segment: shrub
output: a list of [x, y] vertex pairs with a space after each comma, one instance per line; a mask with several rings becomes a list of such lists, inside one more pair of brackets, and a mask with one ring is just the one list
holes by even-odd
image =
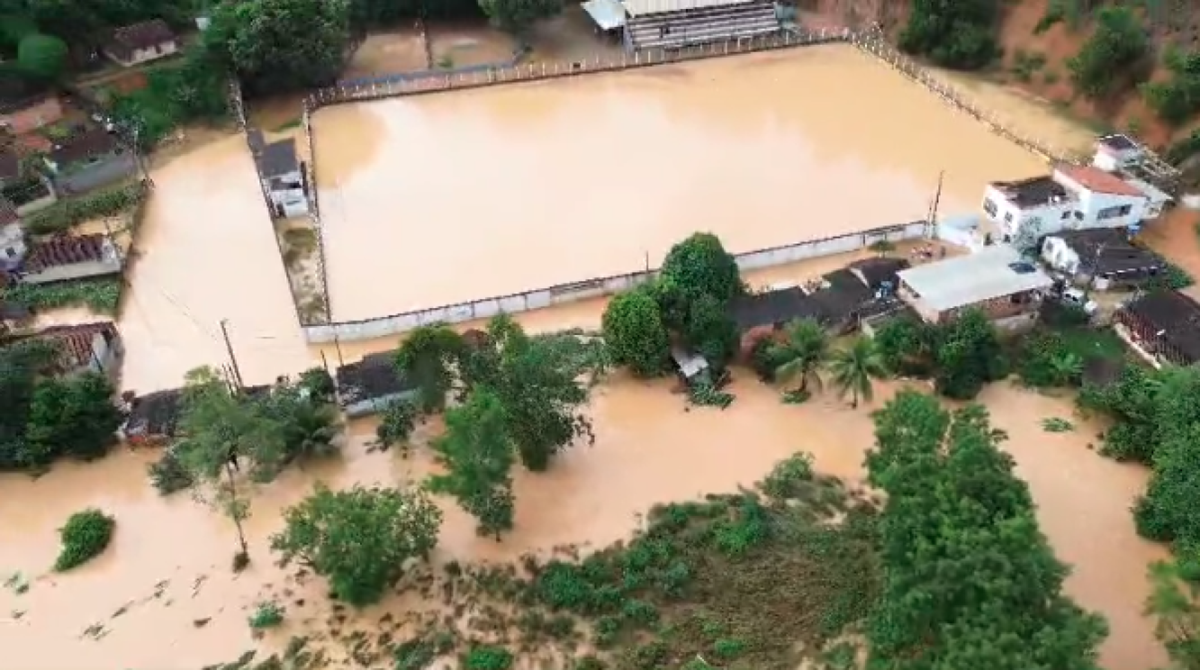
[[778, 463], [762, 482], [761, 487], [764, 493], [776, 500], [783, 500], [797, 497], [803, 485], [813, 480], [812, 457], [807, 453], [797, 453]]
[[284, 621], [284, 609], [280, 605], [273, 601], [259, 603], [255, 611], [249, 618], [249, 625], [252, 629], [261, 630], [278, 626]]
[[628, 366], [635, 375], [646, 377], [660, 374], [669, 367], [669, 339], [658, 305], [648, 288], [639, 288], [616, 296], [609, 303], [603, 315], [602, 326], [603, 337], [615, 363]]
[[115, 314], [120, 301], [122, 282], [118, 277], [111, 279], [92, 279], [50, 284], [21, 284], [0, 290], [0, 301], [8, 301], [37, 309], [45, 310], [80, 305], [85, 305], [96, 313]]
[[184, 465], [176, 453], [171, 449], [167, 449], [159, 460], [149, 465], [147, 469], [153, 486], [161, 495], [165, 496], [191, 487], [195, 482], [193, 475]]
[[503, 648], [491, 646], [479, 646], [470, 650], [463, 662], [464, 670], [507, 670], [512, 667], [513, 659], [512, 653]]
[[1144, 61], [1149, 49], [1149, 41], [1145, 30], [1137, 16], [1129, 7], [1104, 7], [1097, 14], [1097, 29], [1076, 55], [1068, 60], [1068, 67], [1077, 90], [1090, 98], [1099, 98], [1115, 93], [1124, 80], [1122, 73], [1130, 74], [1133, 69]]
[[60, 532], [62, 547], [54, 565], [56, 571], [66, 571], [83, 564], [103, 552], [110, 542], [115, 526], [115, 518], [104, 514], [100, 509], [91, 508], [72, 515]]

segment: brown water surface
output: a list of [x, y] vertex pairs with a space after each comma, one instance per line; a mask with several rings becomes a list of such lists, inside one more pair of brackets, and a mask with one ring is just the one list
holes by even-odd
[[954, 112], [923, 89], [851, 47], [832, 45], [561, 80], [445, 93], [325, 108], [314, 116], [318, 182], [326, 240], [331, 301], [335, 320], [358, 319], [642, 269], [648, 259], [656, 266], [670, 245], [696, 230], [711, 230], [738, 252], [919, 219], [928, 211], [941, 171], [945, 170], [944, 212], [975, 211], [985, 182], [1032, 175], [1047, 169], [1039, 159], [989, 132], [968, 116]]

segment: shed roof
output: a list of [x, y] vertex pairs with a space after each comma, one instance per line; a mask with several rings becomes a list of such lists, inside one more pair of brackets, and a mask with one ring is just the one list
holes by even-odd
[[809, 296], [799, 286], [739, 296], [733, 300], [731, 308], [732, 316], [739, 330], [744, 332], [753, 328], [769, 325], [777, 326], [795, 319], [810, 318], [823, 319], [824, 313], [821, 304]]
[[900, 280], [916, 293], [925, 304], [938, 312], [974, 304], [990, 299], [1036, 289], [1046, 289], [1053, 285], [1053, 280], [1009, 245], [996, 244], [970, 255], [937, 261], [911, 268], [898, 273]]
[[59, 346], [58, 364], [65, 372], [89, 365], [94, 356], [93, 342], [96, 335], [102, 335], [107, 342], [117, 335], [115, 325], [111, 322], [106, 321], [67, 326], [53, 326], [32, 334], [28, 338], [53, 342]]
[[22, 267], [25, 272], [39, 273], [47, 268], [103, 260], [106, 239], [104, 234], [87, 234], [89, 235], [55, 237], [36, 243], [25, 258]]
[[630, 16], [635, 17], [657, 14], [661, 14], [701, 9], [748, 4], [761, 1], [759, 0], [623, 0], [621, 4]]
[[1096, 228], [1059, 232], [1052, 236], [1060, 239], [1078, 256], [1081, 269], [1092, 274], [1116, 274], [1165, 267], [1165, 262], [1159, 255], [1148, 249], [1132, 244], [1124, 229], [1112, 228]]
[[624, 7], [616, 0], [588, 0], [581, 5], [584, 10], [601, 29], [607, 31], [616, 29], [624, 26], [626, 16]]
[[263, 148], [258, 158], [259, 167], [264, 177], [269, 178], [284, 175], [299, 169], [299, 165], [296, 152], [295, 141], [289, 138], [266, 144]]
[[847, 268], [856, 274], [870, 289], [879, 289], [885, 282], [890, 282], [894, 287], [897, 282], [899, 272], [909, 268], [911, 264], [907, 259], [899, 257], [877, 257], [859, 260], [850, 263]]
[[183, 393], [182, 389], [169, 389], [137, 397], [132, 401], [130, 413], [125, 424], [124, 431], [126, 435], [141, 435], [173, 437], [180, 417]]
[[337, 368], [335, 375], [340, 397], [344, 403], [348, 404], [364, 400], [376, 399], [414, 389], [414, 385], [401, 378], [395, 367], [395, 350], [367, 355], [358, 362], [347, 364]]
[[142, 49], [173, 41], [176, 37], [174, 32], [162, 19], [153, 19], [118, 28], [113, 31], [112, 40], [113, 42], [129, 49]]
[[108, 132], [102, 127], [94, 126], [72, 135], [56, 144], [50, 154], [50, 159], [60, 166], [70, 164], [94, 156], [111, 153], [120, 147], [120, 143], [115, 135]]

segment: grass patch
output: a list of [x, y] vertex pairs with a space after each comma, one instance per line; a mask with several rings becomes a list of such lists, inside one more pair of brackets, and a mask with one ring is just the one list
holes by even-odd
[[115, 520], [98, 509], [91, 508], [71, 515], [64, 527], [60, 529], [62, 547], [53, 568], [60, 572], [69, 570], [83, 564], [102, 553], [110, 542], [115, 526]]
[[1015, 354], [1018, 375], [1023, 383], [1033, 388], [1076, 387], [1082, 383], [1083, 373], [1088, 364], [1098, 359], [1113, 361], [1123, 360], [1128, 354], [1122, 342], [1113, 330], [1082, 325], [1058, 324], [1041, 326], [1020, 341], [1019, 350]]
[[85, 305], [95, 312], [104, 314], [115, 315], [118, 309], [123, 283], [120, 277], [80, 280], [41, 285], [29, 284], [21, 284], [0, 290], [0, 298], [35, 309], [46, 310], [74, 306]]
[[93, 219], [115, 215], [134, 209], [147, 196], [147, 189], [142, 181], [95, 192], [79, 197], [62, 200], [25, 218], [24, 227], [30, 233], [36, 235], [46, 235], [66, 231], [75, 226]]
[[284, 263], [290, 269], [294, 269], [295, 265], [312, 254], [317, 245], [316, 232], [307, 227], [300, 228], [292, 227], [283, 230], [281, 234], [284, 248]]
[[282, 624], [284, 620], [284, 608], [277, 603], [273, 601], [259, 603], [254, 612], [249, 618], [248, 622], [250, 627], [255, 630], [263, 630], [276, 627]]
[[1069, 432], [1074, 430], [1074, 425], [1068, 420], [1057, 417], [1043, 419], [1042, 423], [1043, 429], [1047, 432], [1056, 433]]

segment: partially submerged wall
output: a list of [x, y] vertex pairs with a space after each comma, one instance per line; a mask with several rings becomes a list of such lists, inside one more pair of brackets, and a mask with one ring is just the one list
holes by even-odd
[[[653, 269], [591, 279], [502, 296], [494, 296], [471, 301], [406, 312], [385, 317], [320, 325], [305, 325], [303, 329], [308, 343], [366, 340], [395, 335], [435, 322], [457, 323], [488, 318], [500, 313], [520, 313], [619, 293], [651, 280], [659, 270]], [[909, 223], [747, 252], [735, 256], [740, 269], [744, 271], [784, 265], [808, 259], [855, 251], [884, 240], [895, 242], [926, 237], [928, 225], [924, 220]]]

